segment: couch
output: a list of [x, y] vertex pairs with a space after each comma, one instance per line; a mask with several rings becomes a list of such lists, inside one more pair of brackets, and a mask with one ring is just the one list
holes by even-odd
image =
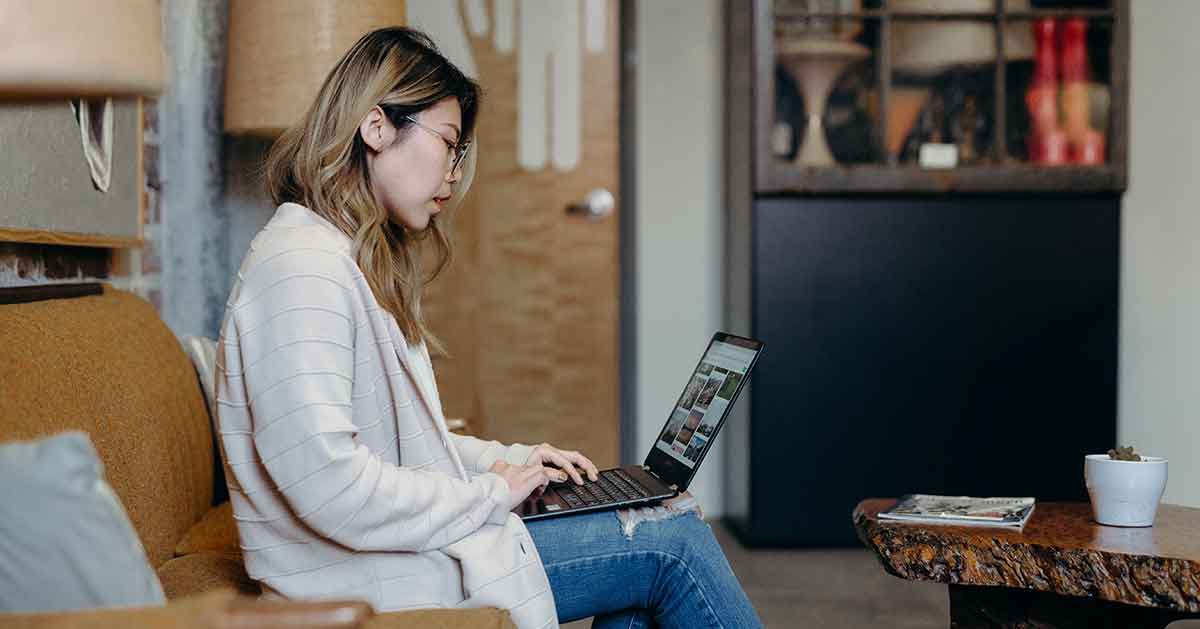
[[[172, 606], [180, 610], [236, 607], [301, 618], [307, 604], [318, 615], [330, 605], [298, 602], [253, 602], [259, 588], [246, 574], [234, 542], [234, 531], [208, 410], [193, 366], [180, 344], [149, 303], [132, 294], [104, 285], [79, 285], [74, 287], [0, 290], [0, 441], [36, 439], [67, 430], [82, 430], [89, 435], [103, 463], [107, 480], [119, 497]], [[348, 602], [342, 618], [381, 627], [512, 627], [506, 612], [494, 609], [374, 614]], [[27, 626], [63, 626], [49, 614]], [[122, 611], [126, 614], [164, 614], [163, 609]]]

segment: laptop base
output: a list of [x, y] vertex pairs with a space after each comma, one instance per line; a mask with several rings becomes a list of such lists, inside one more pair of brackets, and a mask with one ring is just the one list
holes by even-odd
[[523, 520], [528, 521], [568, 515], [635, 507], [649, 506], [678, 495], [677, 491], [667, 485], [640, 466], [633, 465], [601, 471], [598, 482], [586, 481], [582, 488], [571, 481], [550, 484], [543, 492], [531, 496], [514, 510]]

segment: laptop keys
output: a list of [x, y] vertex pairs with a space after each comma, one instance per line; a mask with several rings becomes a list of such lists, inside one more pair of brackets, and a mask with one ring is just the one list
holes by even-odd
[[565, 483], [557, 486], [559, 494], [571, 509], [632, 500], [648, 497], [650, 493], [636, 481], [620, 469], [603, 471], [598, 481], [586, 481], [582, 486], [571, 483]]
[[612, 477], [605, 476], [600, 478], [599, 483], [602, 488], [615, 498], [627, 500], [638, 498], [640, 496], [626, 483], [614, 474]]
[[637, 493], [639, 497], [648, 497], [651, 493], [626, 473], [622, 470], [618, 469], [615, 472], [615, 476], [627, 484], [631, 490]]
[[640, 493], [633, 486], [617, 475], [613, 475], [612, 485], [627, 499], [634, 499], [644, 496]]

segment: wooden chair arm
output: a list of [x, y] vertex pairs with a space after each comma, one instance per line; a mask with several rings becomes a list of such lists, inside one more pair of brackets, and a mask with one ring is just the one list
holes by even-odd
[[236, 629], [251, 628], [306, 629], [357, 629], [373, 616], [370, 606], [363, 602], [311, 602], [262, 600], [236, 594], [231, 588], [172, 601], [164, 606], [20, 614], [0, 614], [0, 626], [13, 629], [93, 629], [121, 627], [135, 629]]
[[172, 601], [163, 606], [22, 614], [0, 614], [0, 628], [13, 629], [313, 629], [516, 629], [508, 612], [497, 609], [441, 610], [420, 610], [375, 614], [367, 603], [359, 601], [323, 601], [319, 602], [268, 600], [238, 594], [234, 589], [222, 589]]

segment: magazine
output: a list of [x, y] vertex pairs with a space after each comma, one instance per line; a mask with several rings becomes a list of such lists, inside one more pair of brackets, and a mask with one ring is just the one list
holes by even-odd
[[948, 496], [912, 494], [902, 497], [894, 507], [878, 514], [879, 520], [915, 522], [931, 524], [946, 524], [966, 526], [991, 526], [1023, 528], [1034, 510], [1035, 500], [1029, 497], [1019, 498], [995, 497], [985, 498], [961, 496]]

